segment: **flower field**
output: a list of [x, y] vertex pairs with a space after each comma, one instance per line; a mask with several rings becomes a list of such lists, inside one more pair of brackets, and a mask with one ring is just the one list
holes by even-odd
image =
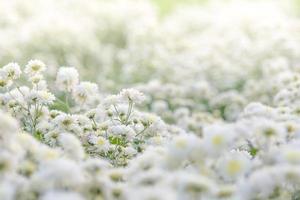
[[300, 19], [296, 11], [296, 1], [240, 0], [226, 1], [192, 0], [188, 3], [165, 0], [58, 0], [0, 0], [0, 186], [0, 200], [300, 200]]

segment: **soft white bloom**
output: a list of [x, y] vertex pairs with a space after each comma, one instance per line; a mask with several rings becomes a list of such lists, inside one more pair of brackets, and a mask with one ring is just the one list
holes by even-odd
[[[152, 188], [146, 187], [139, 188], [137, 191], [135, 188], [135, 191], [131, 191], [129, 198], [133, 200], [153, 200], [151, 199], [160, 200], [173, 200], [177, 198], [172, 190], [170, 190], [166, 185], [165, 188], [160, 187], [156, 187]], [[161, 191], [165, 191], [164, 192], [162, 195]]]
[[211, 194], [216, 187], [217, 187], [212, 180], [211, 180], [207, 177], [191, 172], [178, 171], [171, 179], [171, 183], [170, 184], [174, 185], [175, 189], [178, 193], [178, 198], [183, 199], [193, 199], [191, 198], [196, 197], [200, 198], [207, 195]]
[[186, 159], [190, 156], [192, 156], [193, 151], [198, 147], [201, 145], [202, 145], [199, 139], [195, 135], [189, 134], [183, 134], [181, 135], [175, 136], [168, 146], [170, 156], [175, 159], [182, 159], [182, 160]]
[[100, 159], [94, 158], [90, 158], [86, 160], [87, 161], [83, 163], [83, 168], [93, 176], [94, 176], [95, 173], [101, 173], [105, 172], [105, 170], [110, 168], [111, 166], [107, 161]]
[[8, 78], [6, 72], [2, 70], [0, 70], [0, 85], [1, 89], [3, 87], [8, 87], [12, 84], [12, 80]]
[[97, 95], [98, 91], [98, 87], [96, 84], [89, 82], [81, 82], [80, 84], [75, 87], [73, 93], [73, 97], [76, 102], [81, 105], [85, 103], [89, 102]]
[[108, 108], [112, 105], [117, 105], [115, 104], [120, 103], [121, 100], [119, 95], [111, 95], [107, 96], [104, 100], [103, 105]]
[[277, 151], [274, 152], [275, 155], [273, 155], [277, 158], [278, 162], [283, 163], [295, 164], [296, 165], [300, 163], [300, 146], [299, 148], [300, 141], [298, 140], [294, 140], [294, 141], [288, 144], [284, 145], [280, 147], [278, 147]]
[[251, 169], [251, 157], [249, 153], [245, 151], [233, 151], [231, 152], [226, 154], [221, 157], [217, 163], [217, 173], [221, 173], [219, 174], [226, 180], [234, 180], [243, 176]]
[[33, 104], [38, 103], [39, 103], [43, 104], [48, 105], [53, 103], [55, 99], [55, 96], [51, 93], [47, 91], [43, 90], [31, 90], [27, 97], [27, 101]]
[[132, 156], [133, 156], [137, 154], [137, 150], [130, 146], [129, 147], [125, 147], [124, 152], [125, 154], [131, 157]]
[[210, 154], [215, 155], [220, 153], [225, 150], [229, 150], [236, 136], [235, 130], [231, 126], [223, 124], [214, 124], [216, 125], [211, 125], [204, 128], [203, 133], [203, 143], [204, 147], [208, 154]]
[[120, 96], [124, 101], [128, 101], [128, 100], [138, 104], [142, 103], [145, 99], [144, 94], [138, 91], [138, 90], [133, 89], [129, 88], [131, 89], [124, 89], [120, 92]]
[[75, 117], [71, 115], [63, 113], [64, 114], [61, 114], [56, 117], [54, 121], [57, 125], [60, 128], [64, 130], [64, 129], [69, 130], [73, 127], [76, 123]]
[[39, 94], [39, 101], [43, 104], [52, 104], [55, 99], [55, 96], [51, 93], [47, 91], [40, 91], [38, 92]]
[[268, 145], [271, 143], [275, 143], [275, 142], [279, 143], [283, 143], [284, 142], [287, 135], [287, 131], [283, 125], [284, 124], [280, 124], [271, 120], [262, 119], [253, 123], [255, 125], [253, 131], [254, 135], [253, 139], [255, 139], [255, 143], [261, 146], [262, 145]]
[[109, 141], [105, 138], [100, 136], [101, 137], [91, 136], [90, 135], [89, 142], [95, 145], [97, 149], [101, 150], [99, 151], [107, 152], [109, 150], [110, 146], [110, 145]]
[[135, 133], [133, 129], [128, 126], [122, 125], [115, 125], [117, 126], [113, 126], [109, 127], [108, 132], [115, 136], [124, 136], [128, 139], [132, 139], [134, 137]]
[[13, 136], [13, 135], [17, 133], [19, 128], [18, 122], [13, 118], [7, 114], [4, 114], [1, 110], [0, 113], [0, 122], [1, 120], [0, 129], [0, 141], [1, 139], [5, 141], [6, 141], [6, 139], [10, 140]]
[[29, 80], [34, 84], [40, 84], [40, 82], [44, 80], [44, 76], [40, 74], [36, 74], [38, 75], [35, 75], [31, 77], [30, 78]]
[[42, 61], [38, 60], [30, 60], [26, 66], [25, 67], [25, 73], [29, 75], [32, 79], [33, 77], [37, 78], [40, 73], [44, 72], [46, 70], [46, 66]]
[[79, 193], [73, 192], [59, 191], [58, 189], [57, 191], [53, 190], [55, 191], [50, 191], [46, 193], [42, 196], [41, 200], [54, 200], [52, 199], [61, 200], [84, 200], [84, 199]]
[[13, 185], [11, 183], [3, 181], [3, 182], [0, 183], [0, 199], [10, 200], [14, 200], [15, 198], [15, 189]]
[[7, 78], [7, 79], [12, 80], [18, 79], [21, 76], [22, 72], [19, 65], [16, 63], [10, 63], [6, 65], [0, 70], [4, 72]]
[[81, 144], [80, 140], [73, 135], [72, 134], [64, 133], [65, 134], [60, 134], [58, 139], [61, 147], [62, 147], [67, 156], [74, 159], [75, 160], [79, 160], [83, 159], [84, 155], [84, 151]]
[[78, 73], [76, 69], [72, 67], [60, 67], [56, 77], [56, 84], [58, 88], [58, 90], [62, 91], [66, 91], [69, 92], [73, 90], [76, 85], [77, 85], [79, 81], [79, 77]]
[[32, 178], [32, 187], [39, 191], [47, 191], [53, 189], [64, 187], [65, 187], [76, 189], [80, 189], [79, 188], [84, 182], [85, 181], [83, 172], [80, 166], [73, 161], [61, 158], [44, 162], [37, 172], [36, 172]]

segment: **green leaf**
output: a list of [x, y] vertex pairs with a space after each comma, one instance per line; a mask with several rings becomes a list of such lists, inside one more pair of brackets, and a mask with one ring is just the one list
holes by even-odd
[[255, 157], [259, 150], [257, 148], [253, 147], [250, 149], [250, 153], [249, 151], [250, 155], [252, 155], [254, 157]]

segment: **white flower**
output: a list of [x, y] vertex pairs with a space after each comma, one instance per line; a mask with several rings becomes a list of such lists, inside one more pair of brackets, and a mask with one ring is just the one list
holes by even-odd
[[52, 191], [51, 190], [47, 192], [41, 197], [41, 200], [72, 200], [84, 200], [84, 198], [78, 193], [77, 192], [63, 191], [58, 190], [56, 191]]
[[135, 89], [129, 88], [131, 89], [124, 89], [120, 92], [120, 96], [124, 101], [128, 101], [128, 100], [138, 104], [142, 103], [145, 99], [145, 97], [142, 93]]
[[110, 144], [108, 140], [103, 137], [99, 136], [101, 137], [97, 137], [95, 145], [96, 145], [97, 149], [99, 149], [101, 151], [107, 152], [109, 150], [110, 146]]
[[104, 107], [109, 108], [111, 105], [115, 105], [121, 102], [120, 96], [118, 95], [110, 95], [105, 98], [103, 103]]
[[4, 114], [1, 110], [0, 113], [0, 122], [1, 120], [0, 127], [0, 142], [2, 138], [3, 140], [12, 138], [12, 136], [18, 132], [19, 126], [16, 120], [17, 119], [15, 119], [11, 117], [7, 114]]
[[251, 157], [249, 153], [245, 151], [233, 151], [224, 155], [218, 160], [217, 165], [217, 172], [226, 180], [234, 180], [238, 178], [239, 178], [249, 171], [251, 167]]
[[255, 139], [255, 143], [259, 145], [259, 146], [267, 144], [276, 143], [282, 143], [284, 142], [287, 135], [287, 132], [283, 124], [281, 124], [272, 120], [262, 119], [260, 120], [255, 122], [253, 121], [252, 123], [254, 128], [253, 133], [255, 134], [251, 137], [254, 139]]
[[136, 148], [135, 150], [133, 147], [129, 146], [124, 148], [124, 153], [129, 156], [131, 157], [137, 154]]
[[274, 190], [279, 184], [282, 181], [280, 177], [282, 173], [281, 168], [271, 167], [266, 167], [264, 168], [256, 171], [251, 174], [248, 178], [241, 181], [238, 185], [238, 190], [237, 190], [240, 196], [247, 200], [254, 199], [268, 199], [268, 198], [274, 191]]
[[195, 148], [201, 144], [199, 139], [194, 135], [190, 134], [184, 134], [176, 136], [175, 136], [168, 146], [170, 156], [174, 157], [173, 158], [185, 160], [186, 159], [190, 156], [192, 156], [192, 153]]
[[231, 146], [235, 137], [235, 132], [232, 127], [221, 124], [214, 124], [216, 125], [211, 125], [204, 128], [203, 133], [203, 141], [204, 147], [208, 154], [215, 155], [216, 155], [222, 152], [223, 150], [230, 149]]
[[42, 61], [38, 60], [30, 60], [26, 66], [25, 67], [25, 73], [29, 75], [31, 77], [39, 75], [41, 75], [39, 74], [46, 70], [46, 66]]
[[76, 136], [72, 135], [73, 134], [63, 133], [65, 134], [60, 134], [58, 139], [61, 147], [63, 148], [64, 153], [70, 157], [71, 158], [75, 160], [79, 160], [83, 159], [84, 155], [84, 151], [82, 147], [81, 143]]
[[274, 157], [276, 157], [279, 162], [282, 163], [294, 164], [296, 165], [300, 163], [300, 140], [298, 139], [299, 140], [294, 140], [291, 142], [285, 145], [278, 147], [276, 152], [274, 152]]
[[6, 76], [9, 80], [13, 80], [17, 79], [21, 76], [22, 72], [20, 69], [20, 66], [16, 63], [10, 63], [6, 65], [0, 70], [3, 70], [5, 72]]
[[3, 180], [2, 182], [1, 180], [0, 187], [0, 199], [10, 200], [14, 200], [15, 198], [15, 193], [16, 191], [13, 185], [13, 183], [11, 183], [8, 181]]
[[274, 109], [272, 109], [272, 108], [257, 102], [253, 102], [249, 104], [244, 108], [243, 116], [246, 117], [270, 117], [274, 115]]
[[73, 95], [74, 99], [78, 104], [82, 104], [88, 102], [92, 100], [98, 92], [98, 86], [96, 84], [89, 82], [81, 82], [79, 85], [75, 86], [74, 90], [73, 91]]
[[52, 93], [45, 91], [41, 91], [40, 94], [41, 101], [45, 104], [52, 104], [55, 99], [55, 97]]
[[44, 134], [44, 139], [45, 143], [52, 147], [57, 146], [57, 141], [60, 133], [58, 131], [54, 130], [50, 131], [49, 131], [45, 133]]
[[0, 154], [0, 167], [1, 165], [0, 175], [7, 174], [14, 172], [17, 168], [18, 163], [17, 162], [17, 157], [11, 158], [11, 156], [12, 156], [10, 152], [6, 151], [1, 151]]
[[203, 196], [206, 196], [206, 194], [211, 194], [216, 187], [217, 187], [214, 183], [210, 178], [203, 176], [200, 175], [196, 173], [185, 171], [178, 171], [172, 178], [171, 176], [170, 184], [174, 185], [174, 189], [176, 190], [178, 195], [178, 199], [186, 199], [186, 200], [195, 198], [198, 199], [202, 199]]
[[43, 75], [38, 74], [36, 75], [35, 75], [29, 78], [31, 79], [29, 79], [32, 83], [33, 84], [39, 84], [42, 80], [43, 82], [44, 78]]
[[42, 104], [48, 104], [48, 105], [53, 103], [55, 99], [55, 96], [51, 93], [47, 91], [41, 90], [43, 91], [37, 91], [37, 95], [38, 101]]
[[292, 163], [297, 164], [299, 164], [300, 162], [300, 149], [295, 147], [293, 148], [287, 148], [280, 150], [282, 151], [281, 154], [283, 154], [282, 157], [283, 160], [288, 162], [292, 164]]
[[11, 79], [8, 78], [6, 72], [2, 70], [0, 70], [0, 88], [4, 87], [8, 87], [12, 85], [12, 83], [13, 83]]
[[46, 105], [52, 104], [54, 102], [55, 98], [55, 96], [51, 93], [47, 91], [41, 90], [31, 90], [29, 94], [27, 96], [27, 101], [34, 104], [34, 103], [38, 103]]
[[41, 166], [37, 172], [33, 175], [32, 180], [32, 186], [35, 190], [40, 191], [48, 191], [52, 189], [58, 188], [62, 188], [66, 187], [70, 189], [79, 189], [85, 181], [83, 172], [81, 168], [78, 164], [71, 160], [60, 158], [43, 162]]
[[111, 164], [107, 161], [102, 159], [92, 158], [88, 158], [83, 164], [83, 168], [89, 173], [93, 176], [98, 173], [100, 174], [104, 172], [105, 172], [105, 170], [110, 168], [111, 166]]
[[72, 127], [76, 124], [76, 120], [74, 116], [67, 114], [64, 113], [59, 115], [55, 118], [54, 122], [58, 125], [57, 126], [63, 130], [68, 130], [72, 129]]
[[131, 140], [135, 135], [135, 133], [133, 129], [128, 126], [124, 125], [116, 125], [114, 126], [110, 126], [108, 130], [109, 133], [115, 136], [124, 136], [129, 140]]
[[[164, 188], [161, 186], [157, 186], [155, 187], [142, 187], [137, 190], [138, 189], [133, 189], [133, 191], [131, 191], [128, 199], [133, 200], [172, 200], [176, 199], [176, 196], [173, 190], [172, 190], [166, 186]], [[162, 195], [162, 191], [164, 192]]]
[[66, 91], [71, 92], [78, 83], [79, 81], [79, 77], [78, 73], [76, 69], [72, 67], [60, 67], [56, 77], [56, 84], [58, 88], [58, 90], [62, 91]]

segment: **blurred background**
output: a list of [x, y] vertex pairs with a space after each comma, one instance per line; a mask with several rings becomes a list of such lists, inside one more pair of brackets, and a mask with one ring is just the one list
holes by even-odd
[[[159, 8], [161, 13], [164, 14], [165, 14], [172, 11], [174, 8], [185, 5], [203, 5], [213, 3], [217, 4], [220, 3], [232, 3], [233, 1], [238, 2], [235, 0], [152, 0]], [[283, 5], [287, 6], [293, 9], [297, 12], [298, 8], [296, 8], [300, 5], [300, 1], [298, 0], [276, 0], [272, 1], [268, 0], [241, 0], [243, 1], [247, 1], [251, 2], [255, 1], [257, 2], [268, 1], [272, 4], [273, 3], [279, 3]]]

